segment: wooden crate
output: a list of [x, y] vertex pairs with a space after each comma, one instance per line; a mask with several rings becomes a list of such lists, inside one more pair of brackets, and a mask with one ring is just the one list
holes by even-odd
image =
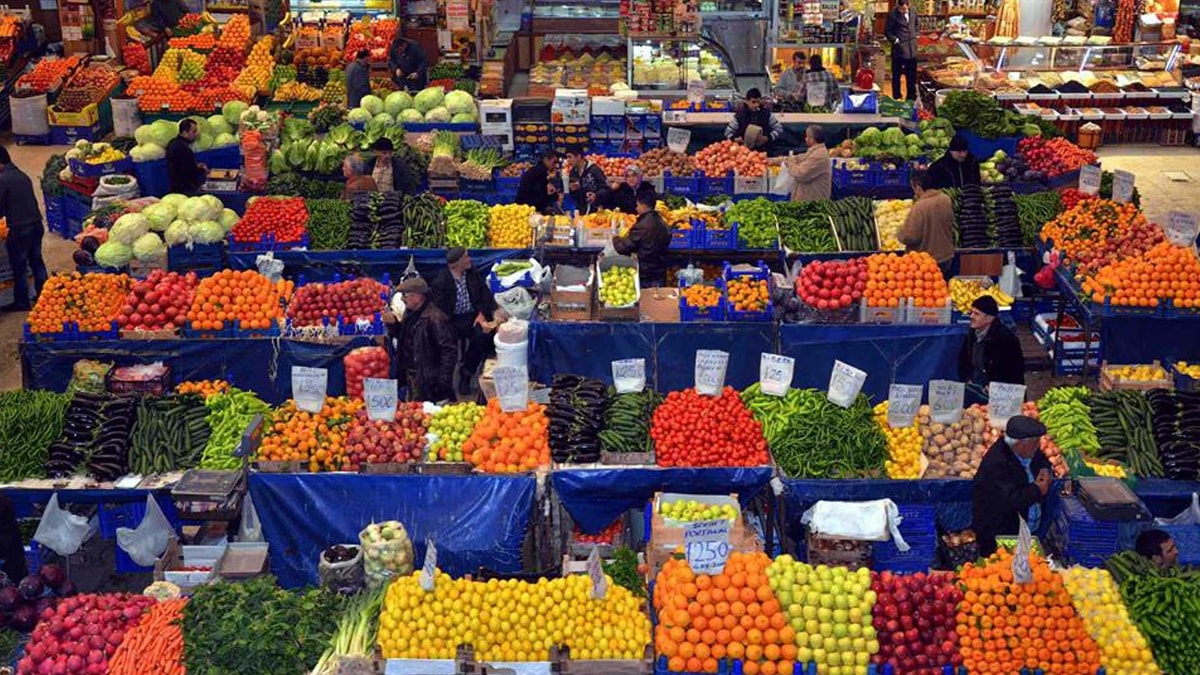
[[[1115, 369], [1119, 368], [1130, 367], [1130, 365], [1110, 364], [1106, 361], [1102, 362], [1099, 385], [1102, 391], [1122, 390], [1141, 391], [1148, 391], [1154, 389], [1174, 389], [1174, 383], [1169, 373], [1159, 361], [1155, 360], [1150, 365], [1163, 368], [1166, 375], [1161, 379], [1149, 381], [1137, 381], [1121, 379], [1113, 374]], [[1137, 366], [1145, 364], [1129, 364]]]
[[813, 565], [845, 566], [854, 569], [861, 567], [869, 567], [871, 563], [872, 542], [860, 541], [823, 536], [808, 530], [806, 534], [806, 541], [808, 564]]

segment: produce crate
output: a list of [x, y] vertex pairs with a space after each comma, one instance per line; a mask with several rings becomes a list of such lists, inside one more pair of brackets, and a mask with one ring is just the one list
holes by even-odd
[[697, 197], [703, 194], [702, 189], [701, 180], [698, 173], [691, 176], [674, 176], [667, 172], [664, 176], [664, 188], [667, 193], [673, 195], [687, 197]]
[[856, 187], [874, 187], [877, 182], [876, 170], [870, 167], [863, 169], [847, 169], [840, 165], [835, 164], [832, 169], [832, 181], [835, 186], [843, 188]]
[[132, 371], [124, 367], [115, 367], [109, 370], [106, 376], [106, 390], [113, 394], [122, 395], [132, 394], [161, 396], [171, 391], [172, 385], [171, 370], [170, 366], [164, 366], [164, 370], [159, 376], [147, 379], [140, 379], [132, 376]]
[[700, 231], [702, 243], [697, 248], [721, 250], [736, 250], [739, 246], [739, 238], [738, 233], [739, 227], [738, 223], [734, 223], [726, 229], [710, 229], [704, 225]]
[[729, 172], [726, 176], [718, 177], [712, 177], [702, 174], [700, 178], [701, 184], [701, 195], [734, 195], [735, 179], [733, 172]]
[[194, 272], [201, 278], [210, 276], [226, 267], [226, 245], [222, 242], [213, 244], [194, 244], [190, 247], [183, 245], [169, 246], [167, 260], [167, 270], [181, 273]]
[[765, 309], [761, 311], [741, 311], [734, 309], [733, 304], [728, 299], [727, 289], [722, 288], [726, 303], [726, 319], [730, 321], [770, 321], [773, 316], [772, 306], [770, 300], [770, 269], [760, 260], [753, 270], [736, 270], [728, 262], [724, 263], [724, 270], [722, 276], [723, 285], [732, 279], [745, 278], [758, 281], [765, 281], [768, 285], [768, 303]]
[[418, 465], [414, 462], [388, 462], [386, 463], [365, 463], [360, 466], [360, 473], [371, 475], [397, 475], [416, 474]]
[[900, 533], [910, 548], [906, 553], [900, 551], [893, 540], [875, 543], [872, 552], [875, 569], [897, 572], [922, 571], [930, 569], [936, 561], [938, 545], [938, 539], [936, 527], [936, 507], [928, 505], [902, 504], [898, 505], [901, 520], [899, 527]]
[[910, 167], [906, 164], [896, 169], [888, 169], [884, 168], [880, 165], [875, 168], [875, 182], [877, 186], [900, 187], [908, 187], [910, 183]]
[[23, 327], [23, 340], [27, 342], [64, 342], [102, 340], [114, 340], [119, 338], [118, 323], [114, 320], [111, 324], [111, 329], [102, 331], [81, 331], [77, 323], [70, 323], [64, 324], [64, 330], [60, 333], [34, 333], [27, 322]]
[[[1045, 539], [1048, 548], [1062, 556], [1070, 563], [1093, 567], [1102, 567], [1106, 559], [1120, 551], [1120, 531], [1122, 524], [1116, 521], [1095, 521], [1077, 496], [1062, 496], [1061, 501], [1062, 507], [1049, 528]], [[1137, 527], [1136, 523], [1129, 522], [1128, 526]]]
[[[1113, 369], [1127, 366], [1111, 364], [1104, 360], [1101, 365], [1100, 382], [1100, 390], [1105, 391], [1117, 390], [1146, 391], [1154, 389], [1172, 389], [1174, 384], [1169, 372], [1166, 378], [1146, 382], [1121, 380], [1113, 376]], [[1155, 360], [1150, 365], [1162, 367], [1161, 361]]]
[[872, 547], [871, 542], [842, 539], [822, 536], [806, 528], [804, 559], [811, 565], [845, 566], [854, 569], [871, 566]]
[[903, 315], [903, 307], [869, 307], [864, 297], [860, 302], [859, 309], [859, 323], [868, 324], [893, 324], [900, 323]]
[[1175, 390], [1182, 392], [1195, 392], [1200, 391], [1200, 380], [1178, 370], [1175, 365], [1176, 361], [1168, 358], [1169, 365], [1168, 372], [1172, 376]]
[[1179, 555], [1178, 564], [1182, 566], [1195, 566], [1200, 565], [1200, 525], [1167, 525], [1169, 526], [1158, 526], [1173, 539], [1177, 547]]
[[719, 290], [720, 294], [717, 305], [707, 308], [695, 308], [688, 305], [682, 292], [689, 284], [680, 283], [679, 308], [681, 322], [724, 321], [726, 316], [727, 306], [727, 300], [725, 296], [723, 285], [718, 281], [713, 284], [700, 284], [713, 286]]
[[423, 133], [441, 131], [448, 131], [467, 134], [476, 133], [480, 127], [475, 123], [460, 123], [422, 122], [418, 123], [412, 122], [402, 122], [401, 125], [406, 132], [417, 133]]
[[67, 219], [65, 209], [65, 198], [61, 195], [52, 196], [44, 192], [43, 194], [46, 214], [47, 226], [50, 231], [60, 236], [64, 237], [67, 230]]
[[139, 162], [133, 162], [132, 167], [133, 176], [137, 179], [140, 192], [145, 196], [162, 197], [169, 193], [170, 186], [166, 168], [166, 159]]
[[702, 248], [705, 226], [702, 221], [693, 221], [690, 229], [671, 229], [671, 240], [669, 248], [682, 250]]
[[100, 164], [95, 164], [72, 158], [67, 161], [73, 175], [77, 177], [97, 179], [110, 174], [130, 174], [134, 163], [126, 156], [122, 159]]
[[1023, 136], [1014, 136], [991, 139], [985, 139], [967, 130], [958, 130], [958, 134], [962, 135], [967, 140], [969, 153], [978, 158], [983, 157], [991, 157], [998, 150], [1003, 150], [1008, 156], [1015, 156], [1017, 152], [1017, 145]]
[[1047, 178], [1045, 182], [1046, 186], [1051, 189], [1059, 190], [1071, 187], [1078, 187], [1080, 176], [1080, 170], [1070, 171], [1053, 178]]
[[19, 146], [40, 146], [51, 145], [52, 135], [48, 133], [46, 134], [33, 135], [21, 134], [13, 134], [14, 142]]
[[460, 177], [459, 184], [460, 191], [469, 199], [471, 195], [485, 195], [495, 192], [496, 186], [493, 181], [480, 181], [465, 179]]
[[195, 153], [198, 161], [204, 164], [210, 169], [239, 169], [243, 166], [243, 161], [240, 147], [236, 145], [212, 149]]
[[506, 195], [510, 194], [515, 196], [520, 184], [521, 178], [515, 177], [497, 176], [495, 179], [495, 186], [497, 191]]
[[66, 221], [64, 230], [60, 234], [65, 239], [71, 239], [83, 231], [83, 223], [92, 212], [90, 196], [85, 195], [71, 189], [64, 191], [63, 202], [63, 211]]
[[[127, 502], [100, 504], [98, 511], [98, 525], [100, 535], [106, 539], [115, 539], [117, 529], [122, 527], [132, 529], [136, 528], [140, 524], [146, 513], [147, 508], [145, 498]], [[168, 521], [177, 532], [181, 528], [182, 521], [173, 501], [168, 498], [155, 498], [159, 506]]]
[[100, 123], [86, 126], [59, 126], [51, 125], [51, 145], [73, 145], [79, 140], [100, 141], [108, 132], [108, 128], [103, 127]]
[[307, 249], [309, 245], [309, 237], [306, 232], [298, 242], [284, 242], [276, 241], [272, 235], [263, 235], [258, 242], [235, 242], [231, 234], [228, 241], [229, 250], [233, 252], [264, 252], [300, 249]]
[[952, 301], [948, 298], [942, 307], [924, 307], [916, 306], [913, 299], [909, 298], [903, 301], [902, 314], [902, 323], [918, 325], [950, 325], [953, 311]]

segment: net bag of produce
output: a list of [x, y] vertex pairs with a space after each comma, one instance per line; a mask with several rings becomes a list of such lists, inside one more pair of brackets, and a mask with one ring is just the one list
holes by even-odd
[[334, 545], [324, 550], [320, 555], [318, 570], [319, 579], [322, 586], [336, 592], [345, 592], [350, 593], [357, 592], [365, 584], [362, 548], [354, 544]]
[[385, 379], [389, 377], [390, 361], [386, 348], [379, 346], [355, 348], [343, 358], [347, 394], [354, 398], [361, 398], [363, 394], [363, 382], [365, 378], [376, 378]]
[[413, 570], [414, 553], [412, 543], [403, 524], [397, 521], [387, 521], [380, 523], [372, 523], [362, 530], [359, 535], [364, 561], [364, 571], [368, 587], [374, 589], [386, 584], [391, 578], [410, 574]]

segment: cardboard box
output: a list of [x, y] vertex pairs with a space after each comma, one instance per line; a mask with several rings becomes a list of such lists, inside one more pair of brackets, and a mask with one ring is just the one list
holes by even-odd
[[[676, 550], [683, 546], [684, 525], [669, 521], [659, 514], [659, 504], [665, 501], [692, 500], [707, 504], [737, 503], [737, 495], [695, 495], [672, 493], [657, 493], [652, 505], [650, 540], [646, 548], [646, 555], [652, 577], [656, 574], [668, 560], [677, 555]], [[739, 516], [732, 524], [729, 536], [730, 551], [751, 552], [762, 550], [762, 546], [753, 530], [744, 523], [744, 516], [739, 508]]]
[[[186, 591], [200, 585], [210, 582], [214, 579], [228, 545], [224, 542], [217, 545], [197, 546], [181, 545], [177, 539], [172, 539], [163, 555], [154, 565], [153, 578], [157, 581], [166, 581], [175, 584]], [[181, 567], [210, 567], [208, 571], [180, 571]]]
[[675, 288], [664, 288], [643, 289], [639, 304], [640, 320], [644, 322], [673, 323], [680, 322], [679, 290]]
[[242, 579], [255, 577], [265, 573], [268, 568], [268, 543], [233, 542], [228, 545], [227, 549], [218, 566], [217, 573], [220, 577], [228, 579]]
[[[555, 266], [551, 296], [551, 319], [557, 321], [588, 321], [593, 320], [595, 280], [591, 268], [576, 268], [564, 265]], [[582, 290], [566, 290], [566, 283], [562, 289], [559, 286], [567, 272], [580, 271], [587, 275], [587, 281]]]
[[555, 124], [587, 125], [590, 120], [591, 107], [590, 100], [586, 89], [561, 89], [556, 89], [551, 108], [551, 121]]
[[[597, 280], [597, 289], [603, 288], [604, 284], [603, 275], [604, 271], [616, 266], [632, 268], [634, 273], [635, 298], [640, 296], [640, 281], [637, 274], [637, 264], [635, 260], [628, 256], [615, 255], [601, 258], [596, 264]], [[629, 307], [609, 307], [597, 298], [597, 316], [599, 320], [624, 321], [637, 321], [639, 317], [638, 303], [636, 299]]]
[[592, 97], [592, 106], [591, 111], [593, 116], [623, 116], [626, 111], [626, 104], [624, 100], [620, 98], [610, 96]]

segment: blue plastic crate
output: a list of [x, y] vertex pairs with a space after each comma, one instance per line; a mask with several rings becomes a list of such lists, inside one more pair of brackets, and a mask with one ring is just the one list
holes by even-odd
[[484, 195], [495, 192], [496, 186], [493, 181], [477, 181], [460, 178], [459, 186], [461, 192], [469, 195], [474, 194]]
[[78, 177], [97, 179], [109, 174], [129, 174], [132, 169], [132, 161], [127, 157], [122, 159], [100, 164], [94, 164], [72, 158], [67, 161], [72, 174]]
[[196, 154], [197, 160], [205, 165], [210, 169], [240, 169], [243, 163], [240, 146], [234, 145], [198, 152]]
[[511, 192], [514, 196], [519, 187], [521, 179], [520, 177], [513, 177], [497, 176], [495, 180], [496, 184], [496, 191], [507, 194]]
[[34, 135], [14, 134], [13, 138], [15, 143], [20, 146], [31, 145], [42, 146], [51, 145], [52, 135], [48, 133], [46, 134]]
[[1160, 526], [1161, 529], [1169, 534], [1176, 544], [1179, 554], [1179, 565], [1194, 566], [1200, 565], [1200, 525], [1174, 525], [1172, 526]]
[[[719, 284], [713, 284], [720, 292], [717, 305], [709, 308], [694, 308], [689, 306], [681, 293], [679, 300], [680, 308], [680, 322], [687, 322], [723, 321], [726, 315], [727, 303], [723, 287]], [[681, 283], [680, 291], [687, 286]]]
[[133, 175], [137, 179], [140, 192], [144, 196], [150, 196], [161, 197], [169, 193], [169, 181], [166, 169], [166, 163], [165, 159], [156, 160], [133, 163]]
[[901, 187], [905, 187], [909, 186], [910, 180], [910, 168], [906, 165], [896, 169], [886, 169], [881, 166], [875, 167], [875, 182], [878, 186]]
[[842, 92], [842, 114], [877, 114], [879, 107], [879, 97], [878, 93], [873, 91], [867, 92], [853, 92], [843, 89]]
[[[132, 529], [136, 528], [145, 516], [146, 510], [146, 501], [142, 500], [114, 503], [102, 503], [98, 510], [98, 518], [99, 532], [102, 537], [108, 539], [115, 538], [117, 529], [122, 527]], [[155, 499], [174, 529], [178, 530], [181, 524], [181, 520], [173, 501], [169, 499]]]
[[309, 237], [306, 232], [298, 242], [277, 242], [272, 235], [265, 235], [256, 242], [235, 242], [231, 234], [228, 241], [229, 250], [235, 252], [264, 252], [290, 250], [300, 248], [307, 249], [309, 245]]
[[739, 239], [738, 232], [739, 228], [737, 223], [733, 223], [729, 228], [723, 230], [717, 229], [710, 229], [706, 227], [702, 230], [702, 244], [698, 247], [703, 249], [732, 250], [737, 249], [739, 245]]
[[1049, 178], [1045, 181], [1046, 187], [1057, 190], [1069, 187], [1078, 187], [1080, 176], [1080, 170], [1075, 170], [1053, 178]]
[[666, 173], [664, 176], [664, 189], [668, 194], [686, 197], [697, 197], [703, 195], [701, 181], [697, 174], [690, 176], [676, 176]]
[[845, 169], [839, 166], [834, 166], [832, 172], [832, 180], [835, 185], [839, 187], [875, 187], [877, 180], [877, 172], [874, 168], [858, 169]]
[[107, 130], [100, 121], [93, 125], [80, 127], [66, 126], [50, 126], [51, 145], [74, 145], [78, 140], [99, 141], [106, 135]]
[[34, 333], [28, 323], [23, 324], [23, 339], [27, 342], [64, 342], [98, 340], [114, 340], [119, 338], [119, 331], [117, 322], [113, 320], [110, 329], [101, 331], [81, 331], [77, 323], [65, 323], [61, 333]]
[[448, 131], [460, 133], [474, 133], [478, 131], [478, 125], [475, 123], [457, 123], [423, 122], [419, 123], [411, 122], [402, 122], [401, 125], [406, 132], [419, 133], [442, 131]]
[[182, 336], [189, 339], [212, 339], [233, 338], [233, 327], [232, 323], [228, 322], [221, 329], [199, 329], [193, 328], [191, 322], [187, 322], [180, 330]]
[[202, 277], [209, 276], [226, 267], [226, 248], [224, 242], [212, 244], [193, 244], [190, 249], [186, 246], [180, 245], [169, 247], [167, 260], [168, 270], [182, 273], [193, 272]]
[[67, 219], [65, 209], [65, 200], [61, 195], [55, 196], [51, 196], [44, 193], [44, 201], [46, 213], [47, 226], [50, 231], [64, 237], [67, 230]]
[[706, 196], [713, 195], [732, 195], [734, 192], [735, 182], [735, 178], [732, 172], [727, 175], [722, 177], [713, 177], [703, 176], [700, 178], [701, 182], [701, 194]]
[[703, 221], [693, 221], [691, 229], [671, 229], [671, 240], [669, 248], [674, 249], [696, 249], [702, 247], [705, 228]]

